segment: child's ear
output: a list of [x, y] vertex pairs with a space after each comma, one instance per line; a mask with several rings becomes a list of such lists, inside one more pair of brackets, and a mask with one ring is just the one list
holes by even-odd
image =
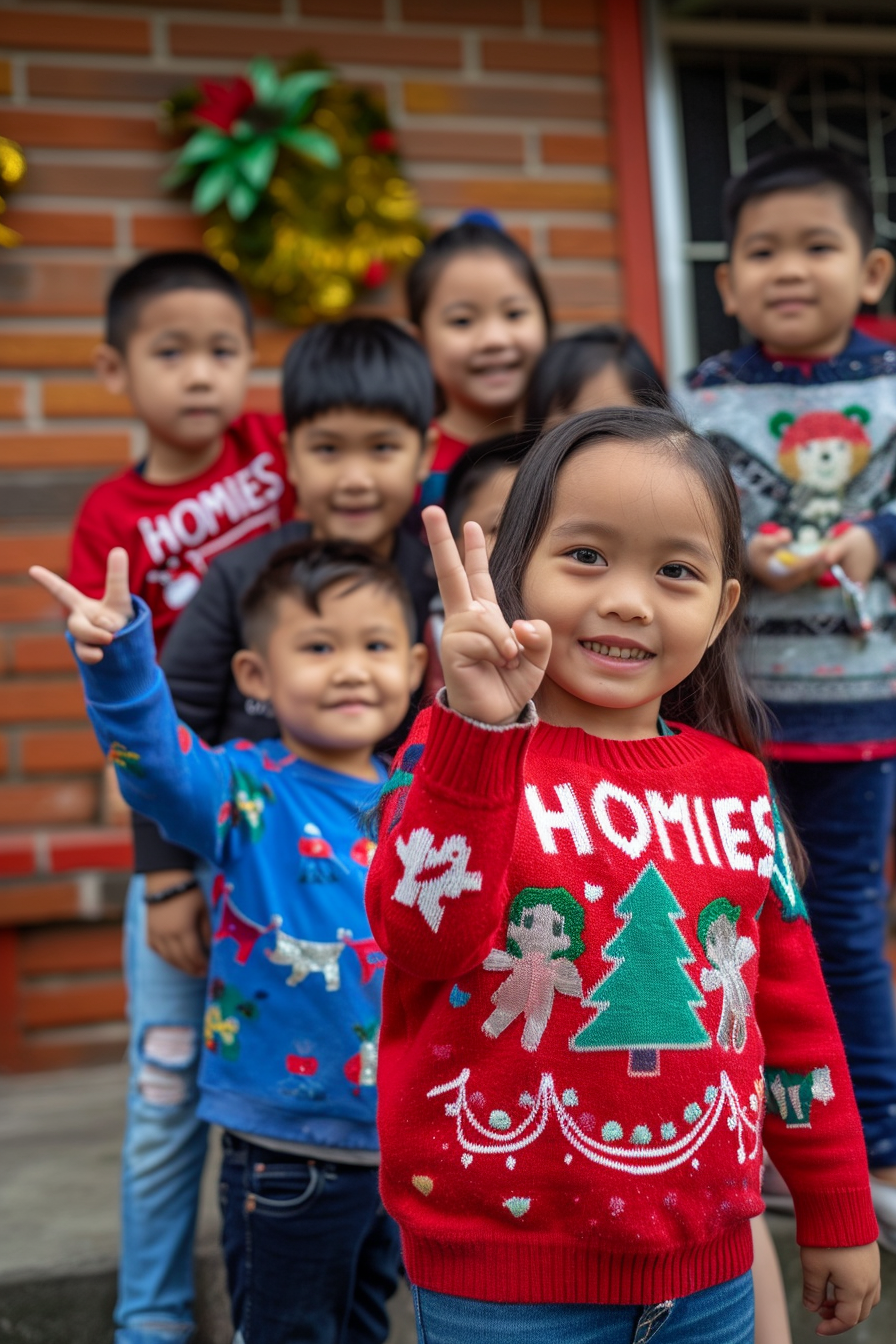
[[114, 347], [106, 343], [101, 343], [94, 352], [94, 369], [99, 380], [109, 393], [116, 395], [121, 395], [127, 392], [127, 371], [124, 356]]
[[886, 248], [874, 248], [865, 256], [863, 281], [860, 293], [861, 301], [866, 304], [876, 304], [884, 294], [893, 276], [894, 270], [894, 257]]
[[437, 425], [431, 425], [423, 438], [421, 454], [418, 466], [417, 481], [422, 483], [429, 476], [435, 455], [439, 437], [439, 431]]
[[270, 699], [269, 680], [265, 661], [259, 653], [250, 649], [241, 649], [232, 658], [231, 667], [235, 682], [242, 695], [250, 699], [265, 701]]
[[412, 693], [418, 689], [422, 682], [429, 658], [429, 651], [423, 643], [418, 642], [411, 646], [409, 653], [410, 667], [410, 689]]
[[735, 579], [731, 578], [725, 581], [719, 608], [709, 643], [711, 645], [715, 642], [735, 610], [741, 594], [741, 584]]
[[729, 261], [718, 265], [714, 272], [716, 286], [722, 302], [725, 314], [729, 316], [737, 316], [737, 306], [731, 281], [731, 269]]

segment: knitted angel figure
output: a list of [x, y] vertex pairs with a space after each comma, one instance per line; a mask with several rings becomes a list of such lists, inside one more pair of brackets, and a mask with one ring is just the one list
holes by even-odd
[[581, 1000], [583, 989], [581, 977], [573, 962], [585, 951], [581, 936], [584, 920], [583, 909], [565, 888], [526, 888], [518, 894], [510, 908], [507, 932], [507, 950], [492, 949], [483, 963], [484, 969], [511, 972], [491, 997], [495, 1009], [481, 1027], [487, 1035], [496, 1038], [522, 1013], [525, 1020], [521, 1042], [524, 1049], [533, 1052], [537, 1049], [551, 1014], [555, 991]]
[[701, 987], [705, 992], [722, 989], [722, 1010], [717, 1035], [718, 1044], [725, 1050], [734, 1049], [738, 1054], [744, 1050], [747, 1038], [747, 1021], [752, 1011], [750, 995], [740, 970], [757, 952], [752, 939], [737, 934], [737, 922], [742, 911], [721, 897], [705, 907], [698, 920], [698, 935], [713, 968], [701, 971]]

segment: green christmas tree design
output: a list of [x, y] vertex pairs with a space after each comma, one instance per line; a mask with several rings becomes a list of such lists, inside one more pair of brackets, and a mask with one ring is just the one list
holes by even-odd
[[684, 967], [695, 960], [676, 924], [684, 913], [671, 889], [651, 862], [615, 906], [615, 913], [625, 924], [604, 948], [604, 956], [616, 964], [594, 988], [585, 1002], [597, 1008], [597, 1015], [570, 1041], [572, 1050], [629, 1049], [629, 1074], [658, 1074], [660, 1048], [694, 1049], [710, 1045], [710, 1038], [695, 1011], [706, 1002]]

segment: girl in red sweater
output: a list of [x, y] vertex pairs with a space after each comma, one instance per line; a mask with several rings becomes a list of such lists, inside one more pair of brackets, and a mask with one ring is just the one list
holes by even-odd
[[820, 1314], [819, 1335], [837, 1335], [866, 1317], [880, 1295], [877, 1232], [857, 1111], [780, 816], [761, 760], [752, 703], [737, 668], [742, 555], [738, 499], [713, 448], [666, 411], [625, 408], [584, 413], [552, 430], [526, 458], [513, 486], [489, 566], [481, 530], [468, 523], [463, 564], [440, 509], [425, 512], [446, 611], [442, 648], [446, 692], [418, 720], [386, 789], [367, 901], [375, 936], [387, 955], [379, 1078], [383, 1200], [402, 1228], [404, 1253], [425, 1344], [571, 1341], [575, 1344], [640, 1344], [662, 1329], [663, 1344], [753, 1344], [750, 1219], [762, 1210], [759, 1182], [763, 1140], [794, 1195], [807, 1308]]

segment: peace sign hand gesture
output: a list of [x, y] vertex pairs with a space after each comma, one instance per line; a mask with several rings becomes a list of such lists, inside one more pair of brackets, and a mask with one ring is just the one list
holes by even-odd
[[478, 523], [469, 522], [464, 527], [465, 558], [462, 562], [443, 509], [432, 506], [422, 512], [446, 614], [441, 644], [441, 659], [450, 708], [480, 723], [496, 726], [514, 723], [541, 683], [551, 650], [551, 631], [546, 622], [518, 620], [509, 627], [498, 605], [490, 575], [484, 534]]
[[31, 566], [29, 575], [63, 604], [69, 610], [68, 629], [75, 640], [75, 654], [85, 664], [97, 664], [103, 657], [102, 647], [112, 642], [115, 633], [124, 627], [134, 615], [128, 584], [128, 554], [123, 548], [113, 548], [107, 557], [106, 589], [102, 600], [89, 598], [53, 572], [41, 566]]

